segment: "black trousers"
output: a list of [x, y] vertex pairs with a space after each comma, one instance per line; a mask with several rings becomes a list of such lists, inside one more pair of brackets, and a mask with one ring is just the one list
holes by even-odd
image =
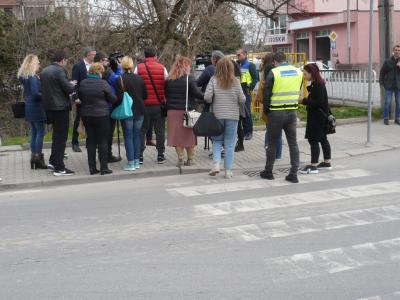
[[297, 143], [297, 110], [284, 110], [282, 111], [271, 111], [268, 115], [267, 135], [268, 139], [267, 158], [266, 166], [265, 168], [267, 172], [272, 172], [274, 164], [276, 157], [276, 152], [278, 140], [281, 139], [282, 131], [283, 130], [286, 136], [289, 148], [291, 168], [290, 173], [293, 174], [297, 174], [299, 167], [300, 161], [298, 144]]
[[327, 138], [327, 136], [324, 137], [320, 139], [308, 139], [309, 143], [311, 147], [311, 164], [315, 164], [319, 162], [320, 150], [319, 144], [321, 144], [322, 149], [324, 158], [324, 160], [330, 160], [331, 158], [331, 147], [329, 142]]
[[89, 169], [94, 171], [96, 168], [96, 151], [98, 148], [100, 165], [100, 170], [104, 170], [108, 169], [108, 141], [110, 126], [109, 116], [97, 117], [84, 116], [82, 119], [85, 126], [86, 133], [87, 137], [87, 150]]
[[141, 142], [142, 140], [141, 150], [142, 156], [145, 149], [146, 135], [150, 127], [151, 122], [153, 122], [156, 136], [156, 147], [159, 155], [163, 155], [165, 151], [165, 118], [161, 116], [161, 111], [160, 106], [146, 106], [146, 112], [143, 123], [141, 133]]
[[117, 120], [113, 119], [111, 117], [109, 118], [110, 128], [108, 136], [108, 156], [111, 157], [113, 155], [112, 151], [112, 147], [114, 138], [114, 134], [117, 122]]
[[49, 161], [54, 167], [55, 171], [63, 170], [65, 169], [64, 160], [64, 155], [68, 136], [69, 120], [69, 110], [64, 110], [62, 111], [47, 111], [48, 123], [52, 125], [53, 131], [52, 136], [52, 140], [51, 155]]
[[73, 126], [72, 139], [72, 145], [79, 145], [79, 136], [78, 129], [81, 117], [80, 110], [80, 105], [77, 105], [76, 108], [76, 113]]

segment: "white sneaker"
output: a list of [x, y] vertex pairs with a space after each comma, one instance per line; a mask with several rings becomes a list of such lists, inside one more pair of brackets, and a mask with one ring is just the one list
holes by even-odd
[[212, 169], [210, 170], [209, 175], [211, 176], [215, 176], [220, 173], [220, 164], [218, 163], [214, 163], [214, 165]]
[[233, 173], [232, 170], [225, 170], [225, 178], [227, 179], [231, 179], [233, 177]]

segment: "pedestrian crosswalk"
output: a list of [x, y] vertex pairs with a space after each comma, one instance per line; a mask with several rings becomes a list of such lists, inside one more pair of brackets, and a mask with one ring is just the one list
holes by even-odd
[[[271, 276], [273, 282], [290, 282], [351, 271], [356, 272], [364, 268], [400, 263], [400, 235], [392, 234], [385, 238], [367, 236], [354, 242], [348, 239], [339, 243], [342, 231], [349, 232], [358, 228], [383, 228], [400, 221], [400, 188], [400, 180], [379, 180], [379, 176], [373, 172], [362, 169], [350, 169], [322, 173], [316, 176], [301, 176], [299, 185], [294, 186], [281, 179], [273, 181], [244, 178], [232, 182], [219, 180], [198, 185], [179, 185], [166, 189], [170, 194], [194, 202], [191, 206], [195, 219], [204, 224], [212, 224], [214, 230], [222, 238], [241, 247], [250, 243], [252, 248], [265, 245], [273, 245], [270, 241], [280, 240], [281, 246], [287, 240], [306, 240], [314, 234], [320, 237], [335, 232], [338, 239], [311, 251], [299, 252], [276, 256], [265, 255], [259, 262]], [[395, 292], [382, 296], [359, 297], [352, 299], [365, 300], [397, 299], [400, 292]], [[267, 189], [270, 195], [250, 198], [251, 193]], [[280, 219], [272, 217], [274, 212], [279, 212]], [[222, 194], [224, 199], [231, 199], [227, 201], [221, 201]], [[332, 188], [325, 188], [332, 182]], [[317, 206], [319, 211], [312, 211]], [[306, 244], [311, 248], [316, 245]], [[383, 199], [381, 204], [377, 199]], [[288, 210], [292, 212], [285, 215]]]

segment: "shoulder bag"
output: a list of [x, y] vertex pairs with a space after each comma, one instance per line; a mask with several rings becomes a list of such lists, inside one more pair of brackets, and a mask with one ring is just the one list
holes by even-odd
[[[194, 133], [196, 136], [203, 137], [212, 137], [219, 136], [224, 132], [224, 128], [220, 122], [217, 119], [212, 111], [212, 104], [211, 106], [211, 111], [207, 112], [202, 112], [199, 119], [198, 120], [193, 128]], [[215, 93], [214, 84], [214, 82], [213, 77], [210, 81], [210, 85], [211, 83], [213, 87], [213, 93]], [[213, 96], [213, 101], [214, 103], [214, 98], [215, 94]]]
[[325, 133], [328, 134], [332, 134], [336, 133], [336, 125], [337, 125], [335, 116], [332, 113], [330, 109], [329, 110], [329, 114], [326, 114], [320, 107], [320, 112], [321, 112], [325, 119]]
[[160, 104], [161, 114], [162, 117], [167, 117], [168, 112], [167, 107], [165, 101], [162, 101], [159, 95], [156, 87], [152, 76], [150, 71], [146, 63], [144, 63], [146, 69], [150, 80], [154, 91], [158, 100]]
[[25, 118], [25, 102], [20, 100], [23, 97], [22, 86], [19, 93], [19, 96], [16, 97], [16, 101], [11, 106], [14, 118], [18, 119], [22, 119]]
[[132, 107], [133, 101], [132, 97], [125, 91], [123, 80], [122, 76], [120, 76], [121, 86], [124, 93], [123, 94], [123, 99], [121, 104], [114, 109], [111, 115], [111, 118], [117, 120], [122, 120], [127, 119], [133, 117]]
[[184, 118], [183, 122], [183, 126], [186, 128], [193, 128], [197, 122], [201, 114], [195, 110], [189, 111], [188, 111], [189, 91], [189, 77], [187, 74], [186, 79], [186, 101]]

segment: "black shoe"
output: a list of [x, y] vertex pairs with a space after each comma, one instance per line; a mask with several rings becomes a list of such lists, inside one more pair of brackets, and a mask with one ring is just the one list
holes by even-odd
[[304, 167], [300, 172], [302, 174], [318, 174], [319, 172], [318, 168], [316, 166], [310, 165], [308, 165]]
[[123, 159], [119, 156], [117, 157], [112, 155], [110, 157], [109, 155], [108, 162], [109, 163], [116, 163], [121, 161]]
[[102, 175], [112, 174], [113, 172], [113, 171], [109, 169], [104, 169], [106, 170], [101, 170], [100, 174], [101, 172], [101, 176]]
[[322, 162], [316, 167], [320, 170], [331, 170], [332, 168], [331, 163]]
[[82, 152], [81, 147], [80, 149], [79, 145], [72, 145], [72, 150], [75, 152]]
[[53, 173], [53, 175], [58, 177], [61, 176], [71, 176], [75, 174], [75, 172], [66, 168], [62, 170], [55, 170]]
[[163, 155], [158, 155], [157, 159], [157, 163], [160, 164], [162, 164], [166, 162], [166, 159], [164, 155], [162, 154]]
[[140, 164], [144, 164], [144, 159], [142, 154], [139, 158], [139, 162]]
[[95, 175], [100, 173], [100, 171], [96, 169], [92, 170], [90, 170], [90, 175]]
[[235, 152], [238, 152], [245, 151], [243, 142], [237, 142], [236, 146], [235, 147]]
[[290, 174], [286, 176], [285, 180], [292, 183], [299, 183], [298, 176], [295, 174]]
[[244, 139], [247, 140], [251, 140], [253, 136], [253, 134], [251, 133], [249, 133], [245, 135]]
[[54, 171], [55, 167], [54, 169], [54, 164], [53, 166], [50, 162], [48, 165], [47, 163], [47, 168], [50, 170]]
[[275, 179], [273, 173], [269, 171], [264, 170], [260, 172], [260, 177], [264, 179], [270, 180], [274, 180]]
[[385, 119], [384, 122], [385, 125], [389, 125], [389, 120], [387, 119]]

